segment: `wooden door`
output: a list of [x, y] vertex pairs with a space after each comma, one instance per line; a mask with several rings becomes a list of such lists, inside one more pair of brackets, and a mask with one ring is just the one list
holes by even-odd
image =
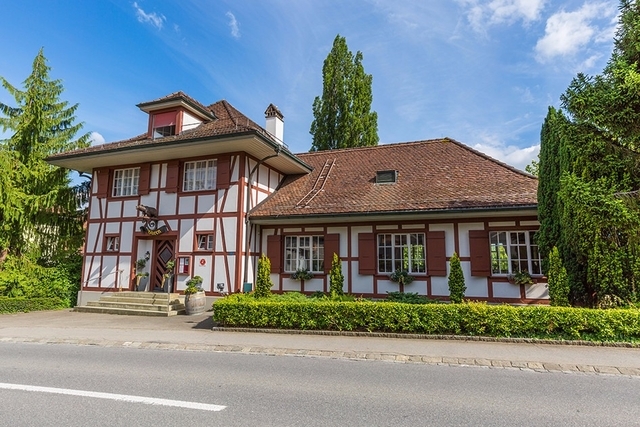
[[156, 240], [154, 246], [155, 260], [152, 275], [152, 289], [164, 291], [161, 287], [163, 283], [163, 276], [167, 269], [166, 267], [168, 262], [174, 258], [175, 252], [174, 248], [175, 244], [175, 240]]

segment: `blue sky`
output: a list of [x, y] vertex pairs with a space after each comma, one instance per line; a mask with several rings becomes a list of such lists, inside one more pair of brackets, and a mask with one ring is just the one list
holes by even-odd
[[[450, 137], [522, 169], [538, 154], [540, 127], [550, 105], [559, 106], [559, 97], [577, 73], [598, 74], [610, 57], [618, 10], [617, 1], [493, 0], [435, 0], [431, 1], [335, 0], [216, 0], [139, 0], [135, 1], [11, 0], [4, 3], [0, 39], [0, 75], [19, 87], [30, 72], [33, 59], [42, 46], [52, 69], [51, 78], [62, 79], [65, 90], [62, 99], [80, 105], [76, 115], [97, 142], [122, 140], [146, 132], [146, 115], [134, 105], [181, 90], [206, 105], [224, 98], [259, 124], [264, 124], [264, 112], [269, 103], [275, 103], [285, 116], [285, 142], [293, 152], [307, 152], [311, 146], [312, 102], [322, 91], [322, 66], [337, 33], [345, 37], [351, 52], [362, 51], [365, 71], [373, 76], [373, 110], [377, 112], [380, 144]], [[0, 88], [0, 101], [13, 105], [13, 100], [5, 90]]]

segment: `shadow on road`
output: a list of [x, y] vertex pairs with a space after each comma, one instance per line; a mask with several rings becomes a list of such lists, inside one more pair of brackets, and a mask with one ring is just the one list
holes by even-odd
[[190, 327], [193, 329], [207, 329], [211, 330], [214, 325], [214, 323], [211, 315], [203, 319], [198, 321], [196, 320], [188, 322], [186, 323], [189, 323], [194, 324]]

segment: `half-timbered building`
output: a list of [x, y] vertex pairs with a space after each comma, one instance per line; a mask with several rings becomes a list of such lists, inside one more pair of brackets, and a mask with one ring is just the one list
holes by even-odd
[[[258, 256], [264, 252], [271, 259], [273, 291], [327, 292], [329, 284], [328, 274], [334, 252], [340, 257], [345, 278], [344, 291], [366, 297], [383, 297], [390, 291], [414, 292], [434, 298], [447, 299], [449, 259], [455, 251], [461, 258], [469, 299], [515, 303], [537, 303], [549, 300], [534, 235], [538, 228], [536, 208], [537, 179], [448, 138], [301, 154], [293, 154], [283, 142], [284, 123], [282, 113], [272, 104], [267, 109], [263, 128], [223, 100], [207, 106], [180, 92], [137, 106], [148, 115], [147, 131], [137, 137], [50, 156], [49, 163], [90, 174], [93, 178], [86, 228], [82, 290], [86, 301], [104, 293], [124, 289], [136, 289], [136, 262], [143, 259], [149, 278], [145, 290], [163, 290], [167, 262], [175, 262], [173, 291], [181, 291], [191, 276], [201, 276], [208, 296], [248, 290], [253, 286]], [[528, 270], [536, 283], [525, 285], [511, 284], [510, 277], [519, 270]], [[407, 271], [415, 280], [404, 287], [390, 280], [390, 274], [399, 269]], [[308, 279], [295, 278], [300, 270], [308, 271]]]

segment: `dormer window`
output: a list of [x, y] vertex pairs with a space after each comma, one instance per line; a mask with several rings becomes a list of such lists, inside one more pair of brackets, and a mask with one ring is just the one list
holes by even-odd
[[396, 183], [397, 181], [398, 171], [394, 170], [386, 170], [382, 171], [377, 171], [376, 174], [376, 183], [379, 184], [387, 184]]
[[152, 134], [153, 138], [160, 138], [173, 135], [176, 135], [177, 110], [169, 112], [154, 114], [152, 118]]

